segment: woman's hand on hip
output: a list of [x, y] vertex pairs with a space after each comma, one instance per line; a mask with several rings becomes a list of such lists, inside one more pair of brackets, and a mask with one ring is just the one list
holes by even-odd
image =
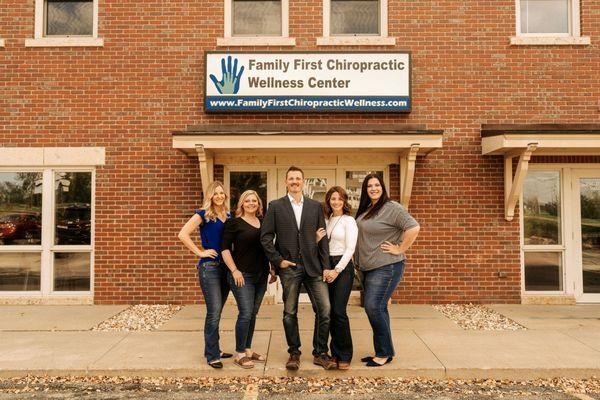
[[391, 243], [387, 241], [385, 241], [380, 247], [384, 253], [390, 253], [388, 254], [398, 255], [403, 254], [401, 250], [400, 245], [396, 245]]
[[215, 259], [218, 255], [217, 251], [213, 249], [207, 249], [200, 252], [199, 255], [202, 258], [208, 258]]
[[240, 270], [235, 270], [232, 274], [233, 277], [235, 282], [236, 286], [241, 287], [243, 287], [245, 283], [243, 275]]

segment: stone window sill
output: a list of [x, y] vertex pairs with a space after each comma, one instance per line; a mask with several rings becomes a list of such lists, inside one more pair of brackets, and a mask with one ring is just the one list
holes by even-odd
[[26, 39], [25, 44], [26, 47], [101, 47], [105, 44], [102, 38], [86, 37], [46, 37], [42, 38]]
[[514, 36], [510, 38], [510, 44], [513, 45], [591, 45], [590, 36], [581, 36], [577, 37], [573, 36], [551, 36], [543, 37], [521, 36]]
[[396, 45], [396, 38], [392, 37], [372, 36], [338, 36], [334, 37], [317, 37], [317, 45], [322, 46], [333, 46], [344, 45], [349, 46], [372, 45]]
[[295, 46], [296, 42], [295, 38], [283, 37], [223, 37], [221, 38], [217, 38], [217, 46]]

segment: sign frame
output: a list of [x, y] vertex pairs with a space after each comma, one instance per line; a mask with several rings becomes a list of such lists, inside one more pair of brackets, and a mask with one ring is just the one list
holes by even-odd
[[[209, 114], [307, 114], [311, 114], [315, 113], [320, 114], [358, 114], [362, 113], [369, 114], [399, 114], [406, 115], [412, 112], [413, 99], [412, 92], [412, 52], [408, 50], [399, 50], [387, 51], [383, 50], [335, 51], [257, 51], [232, 51], [220, 50], [214, 51], [208, 50], [204, 52], [204, 81], [202, 105], [204, 113]], [[346, 109], [322, 109], [300, 110], [270, 110], [268, 109], [259, 111], [253, 110], [246, 110], [237, 108], [216, 110], [207, 109], [206, 105], [207, 99], [208, 73], [208, 58], [209, 54], [225, 54], [229, 55], [242, 54], [325, 54], [400, 54], [407, 55], [409, 64], [408, 73], [408, 90], [409, 104], [407, 109], [394, 111], [373, 109], [374, 110], [362, 109], [354, 111]], [[371, 96], [380, 98], [381, 96]]]

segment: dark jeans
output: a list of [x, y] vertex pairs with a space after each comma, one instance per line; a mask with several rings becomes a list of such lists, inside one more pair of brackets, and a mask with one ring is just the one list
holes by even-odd
[[228, 281], [237, 303], [238, 311], [238, 315], [235, 327], [236, 348], [236, 352], [240, 353], [244, 353], [245, 349], [251, 349], [256, 319], [260, 306], [267, 288], [267, 276], [264, 274], [255, 274], [242, 272], [245, 283], [241, 288], [237, 286], [231, 273], [229, 271], [228, 276]]
[[207, 309], [204, 328], [205, 349], [204, 354], [209, 363], [220, 359], [221, 350], [219, 344], [219, 324], [223, 307], [229, 293], [229, 285], [227, 281], [227, 269], [225, 265], [217, 262], [209, 262], [199, 266], [199, 281], [204, 296]]
[[387, 265], [368, 271], [364, 271], [364, 304], [367, 315], [373, 331], [373, 339], [375, 354], [376, 357], [390, 357], [395, 355], [392, 339], [389, 314], [387, 306], [392, 294], [400, 282], [403, 276], [405, 263], [401, 262]]
[[331, 309], [328, 292], [327, 284], [322, 280], [322, 276], [312, 277], [308, 275], [302, 265], [298, 264], [296, 266], [280, 269], [279, 274], [283, 290], [284, 311], [283, 316], [283, 323], [288, 345], [288, 352], [291, 354], [295, 353], [300, 355], [300, 348], [301, 344], [299, 332], [297, 315], [300, 290], [301, 283], [305, 286], [315, 312], [315, 329], [313, 335], [313, 354], [322, 354], [328, 351], [328, 342]]
[[[335, 281], [329, 284], [329, 295], [331, 306], [331, 323], [330, 327], [331, 339], [330, 347], [332, 356], [338, 359], [339, 361], [350, 362], [353, 355], [353, 346], [349, 319], [347, 313], [347, 306], [351, 292], [355, 274], [353, 262], [349, 262], [345, 269], [339, 274]], [[330, 257], [330, 266], [336, 266], [341, 256]]]

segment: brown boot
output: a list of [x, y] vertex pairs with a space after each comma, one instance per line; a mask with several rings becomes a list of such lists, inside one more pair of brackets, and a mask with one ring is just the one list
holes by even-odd
[[330, 370], [338, 368], [337, 367], [337, 363], [326, 353], [324, 353], [314, 357], [313, 363], [316, 365], [320, 365], [321, 366], [326, 370]]
[[299, 369], [300, 363], [300, 354], [296, 353], [291, 353], [288, 360], [286, 364], [286, 369], [288, 370], [292, 370], [294, 371]]

